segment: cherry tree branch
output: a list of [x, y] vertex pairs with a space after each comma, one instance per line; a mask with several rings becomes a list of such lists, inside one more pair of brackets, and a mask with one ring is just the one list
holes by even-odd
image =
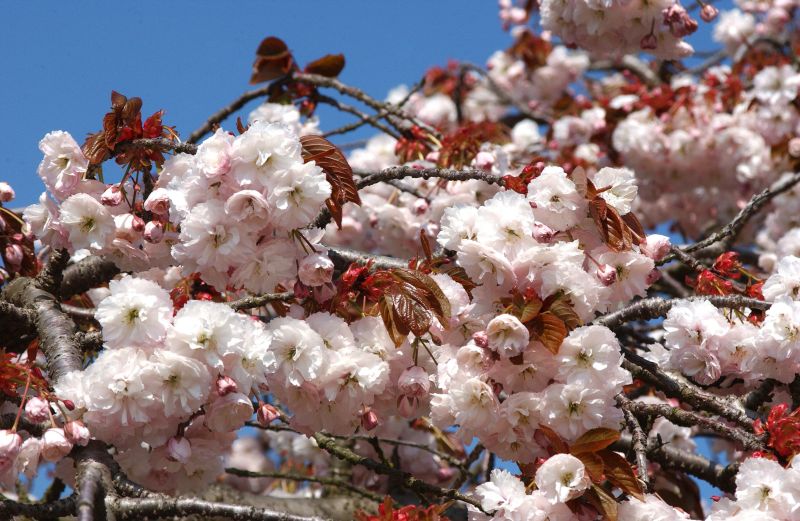
[[95, 256], [89, 256], [65, 268], [63, 274], [63, 278], [59, 294], [62, 299], [68, 298], [74, 295], [78, 295], [109, 281], [119, 274], [120, 270], [112, 260], [103, 257]]
[[592, 323], [612, 328], [627, 322], [637, 320], [647, 320], [665, 316], [675, 304], [687, 301], [708, 301], [717, 307], [728, 308], [748, 308], [762, 310], [769, 309], [771, 303], [739, 295], [727, 295], [723, 296], [695, 296], [684, 299], [664, 299], [656, 297], [643, 299], [637, 301], [617, 311], [596, 318]]
[[248, 478], [271, 478], [295, 481], [316, 483], [348, 490], [358, 495], [379, 503], [383, 501], [383, 496], [379, 495], [358, 487], [341, 479], [332, 478], [281, 472], [256, 472], [235, 468], [226, 468], [225, 472], [232, 475]]
[[374, 472], [392, 477], [407, 488], [416, 492], [432, 494], [438, 497], [457, 500], [474, 506], [482, 512], [486, 513], [477, 499], [462, 494], [457, 490], [438, 487], [419, 479], [408, 473], [396, 468], [390, 467], [358, 454], [336, 443], [334, 438], [321, 433], [315, 433], [313, 437], [319, 447], [333, 455], [354, 465], [361, 465]]
[[191, 133], [185, 143], [194, 144], [211, 132], [215, 125], [219, 124], [254, 99], [265, 96], [270, 92], [271, 85], [267, 85], [244, 93], [227, 105], [219, 110], [207, 119], [201, 126]]
[[346, 112], [355, 116], [362, 122], [371, 126], [391, 136], [396, 139], [400, 139], [401, 136], [396, 132], [380, 122], [375, 116], [371, 116], [352, 106], [344, 103], [336, 99], [319, 94], [316, 99], [321, 102], [331, 106], [341, 111]]
[[0, 519], [12, 519], [16, 516], [22, 516], [29, 518], [43, 520], [50, 520], [71, 515], [75, 512], [75, 500], [74, 495], [66, 498], [46, 503], [25, 503], [9, 500], [4, 500], [0, 501]]
[[631, 434], [632, 438], [631, 449], [635, 455], [637, 468], [637, 474], [639, 478], [643, 483], [645, 490], [649, 490], [650, 486], [647, 458], [647, 435], [642, 428], [632, 409], [632, 401], [620, 393], [616, 398], [616, 400], [622, 410], [627, 427]]
[[128, 141], [118, 144], [114, 151], [115, 155], [124, 151], [141, 149], [146, 148], [157, 148], [161, 150], [170, 151], [177, 153], [186, 153], [194, 155], [197, 151], [198, 146], [190, 142], [184, 142], [176, 141], [164, 138], [142, 138], [134, 140]]
[[291, 77], [293, 80], [314, 85], [320, 87], [332, 88], [347, 96], [351, 97], [378, 111], [382, 111], [399, 118], [410, 122], [410, 123], [423, 129], [435, 137], [441, 137], [440, 133], [434, 128], [408, 114], [400, 108], [391, 103], [378, 101], [357, 88], [345, 84], [338, 79], [314, 74], [299, 72], [295, 72]]
[[[791, 189], [800, 182], [800, 173], [795, 173], [780, 180], [768, 188], [753, 196], [744, 208], [735, 216], [733, 220], [718, 231], [706, 238], [693, 244], [681, 247], [681, 252], [690, 253], [703, 249], [725, 240], [730, 242], [734, 241], [744, 226], [768, 203], [777, 196]], [[673, 253], [658, 261], [657, 265], [662, 265], [675, 259], [677, 255]]]
[[161, 518], [165, 517], [200, 516], [204, 518], [221, 517], [234, 521], [326, 521], [322, 518], [299, 516], [262, 508], [207, 501], [201, 499], [163, 496], [142, 498], [131, 498], [108, 496], [106, 500], [106, 509], [115, 515], [117, 520], [137, 520], [150, 517]]

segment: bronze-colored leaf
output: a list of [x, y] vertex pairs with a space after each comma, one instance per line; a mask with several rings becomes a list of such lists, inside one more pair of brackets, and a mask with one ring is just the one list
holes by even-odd
[[262, 41], [257, 50], [250, 81], [250, 85], [273, 80], [285, 75], [291, 70], [294, 63], [292, 55], [285, 43], [277, 37], [267, 37]]
[[575, 455], [585, 452], [595, 452], [604, 449], [616, 441], [620, 438], [620, 431], [608, 428], [596, 428], [588, 431], [579, 437], [570, 447], [570, 452]]
[[556, 298], [549, 303], [546, 303], [547, 307], [547, 311], [555, 315], [562, 320], [570, 331], [582, 325], [582, 321], [572, 306], [569, 297], [563, 295]]
[[593, 452], [581, 452], [583, 453], [574, 454], [583, 464], [591, 480], [596, 483], [601, 483], [604, 479], [604, 464], [602, 458]]
[[538, 315], [542, 308], [543, 302], [537, 297], [524, 303], [519, 313], [519, 319], [523, 324], [533, 319]]
[[557, 354], [561, 344], [567, 335], [567, 328], [563, 321], [554, 314], [549, 312], [545, 312], [538, 315], [532, 322], [531, 327], [534, 339], [540, 341], [552, 354]]
[[[325, 171], [326, 177], [332, 188], [331, 196], [326, 203], [338, 227], [341, 228], [341, 222], [342, 216], [341, 209], [347, 201], [361, 205], [358, 189], [353, 178], [353, 172], [343, 153], [334, 145], [323, 137], [314, 135], [300, 137], [302, 148], [303, 157], [306, 162], [313, 161]], [[331, 209], [331, 205], [336, 206], [335, 210]]]
[[599, 485], [593, 484], [591, 488], [584, 495], [603, 517], [606, 521], [617, 521], [618, 507], [616, 500], [612, 495]]
[[550, 445], [553, 451], [557, 453], [569, 453], [569, 448], [566, 442], [554, 431], [545, 425], [540, 424], [536, 430], [536, 432], [540, 433]]
[[632, 233], [633, 237], [634, 244], [638, 244], [644, 241], [646, 237], [646, 235], [642, 225], [634, 213], [632, 211], [622, 216], [622, 219]]
[[341, 72], [345, 65], [345, 57], [341, 54], [329, 54], [307, 64], [305, 68], [306, 72], [333, 78], [337, 77]]
[[603, 459], [606, 478], [616, 487], [622, 490], [626, 493], [644, 502], [643, 490], [640, 482], [634, 473], [632, 465], [623, 457], [607, 448], [596, 453]]

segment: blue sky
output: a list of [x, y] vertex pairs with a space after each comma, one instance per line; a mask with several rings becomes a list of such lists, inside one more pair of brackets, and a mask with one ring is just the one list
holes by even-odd
[[[500, 27], [495, 0], [410, 0], [402, 2], [278, 2], [243, 0], [235, 2], [139, 0], [131, 3], [90, 0], [79, 2], [10, 2], [3, 5], [6, 22], [0, 34], [0, 67], [5, 81], [0, 82], [0, 180], [11, 182], [17, 193], [16, 207], [34, 202], [43, 188], [35, 169], [41, 157], [36, 144], [46, 132], [58, 129], [69, 131], [81, 144], [87, 132], [99, 131], [112, 89], [144, 99], [144, 115], [165, 108], [164, 121], [186, 136], [203, 122], [206, 117], [251, 87], [247, 83], [256, 47], [263, 37], [273, 34], [285, 40], [301, 64], [328, 53], [344, 53], [348, 63], [340, 78], [381, 99], [394, 85], [414, 83], [431, 65], [443, 65], [450, 57], [482, 64], [494, 50], [507, 47], [512, 40]], [[330, 129], [351, 120], [347, 117], [323, 108], [321, 115], [323, 129]], [[712, 49], [707, 24], [700, 23], [700, 30], [691, 41], [699, 51]], [[344, 139], [367, 137], [369, 130]]]

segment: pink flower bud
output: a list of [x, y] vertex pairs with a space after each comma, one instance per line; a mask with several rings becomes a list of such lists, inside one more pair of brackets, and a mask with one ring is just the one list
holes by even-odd
[[646, 281], [647, 285], [651, 285], [653, 284], [661, 278], [661, 272], [656, 268], [654, 268], [648, 275]]
[[698, 24], [679, 3], [674, 3], [662, 11], [663, 17], [663, 23], [668, 26], [671, 34], [677, 38], [681, 38], [689, 35], [693, 33], [697, 30]]
[[613, 284], [617, 281], [617, 274], [616, 269], [612, 266], [607, 264], [603, 264], [597, 268], [596, 272], [596, 276], [604, 286], [609, 286]]
[[415, 397], [422, 397], [428, 394], [430, 386], [430, 381], [428, 373], [421, 366], [412, 366], [403, 371], [398, 379], [398, 387], [402, 394]]
[[705, 22], [708, 23], [712, 22], [718, 15], [719, 11], [714, 6], [709, 4], [705, 4], [702, 8], [700, 14], [701, 19]]
[[534, 222], [533, 227], [533, 236], [536, 241], [540, 243], [549, 243], [553, 238], [556, 234], [556, 231], [549, 227], [541, 223]]
[[472, 334], [472, 339], [476, 345], [482, 348], [488, 348], [488, 334], [484, 331], [479, 331]]
[[30, 422], [38, 423], [46, 421], [49, 417], [49, 403], [46, 401], [38, 397], [32, 397], [27, 400], [24, 410], [25, 412], [25, 416]]
[[145, 225], [144, 232], [144, 239], [151, 243], [156, 243], [160, 242], [164, 235], [163, 229], [163, 225], [158, 221], [150, 221]]
[[789, 155], [795, 158], [800, 157], [800, 138], [792, 138], [788, 144], [788, 149]]
[[73, 401], [66, 399], [68, 400], [62, 400], [62, 402], [67, 409], [67, 410], [72, 411], [75, 409], [75, 406]]
[[640, 244], [640, 252], [655, 261], [658, 261], [668, 254], [671, 248], [670, 238], [657, 234], [647, 235], [645, 242]]
[[272, 404], [263, 403], [258, 407], [257, 416], [257, 420], [259, 424], [265, 427], [275, 420], [280, 417], [280, 413]]
[[306, 285], [311, 287], [320, 286], [331, 281], [334, 267], [333, 263], [327, 255], [322, 253], [314, 253], [307, 256], [299, 263], [298, 276], [301, 282]]
[[651, 32], [643, 37], [640, 42], [640, 48], [644, 50], [652, 50], [657, 48], [657, 39], [654, 33]]
[[439, 482], [446, 482], [453, 478], [455, 471], [450, 467], [442, 467], [437, 470], [436, 477]]
[[15, 192], [9, 184], [5, 182], [0, 182], [0, 202], [9, 202], [13, 200], [15, 196]]
[[421, 215], [428, 211], [429, 207], [429, 203], [423, 199], [417, 199], [413, 204], [413, 210], [415, 215]]
[[8, 244], [5, 249], [5, 260], [9, 265], [12, 269], [20, 266], [24, 258], [24, 254], [23, 250], [21, 246], [17, 244]]
[[177, 436], [169, 439], [167, 446], [167, 458], [173, 461], [176, 461], [185, 464], [191, 456], [192, 452], [190, 443], [186, 438]]
[[90, 431], [81, 420], [68, 421], [64, 426], [64, 432], [68, 441], [75, 445], [86, 446], [91, 438]]
[[238, 392], [238, 387], [235, 381], [231, 378], [227, 376], [220, 376], [216, 382], [216, 386], [217, 392], [220, 396], [224, 396], [232, 392]]
[[233, 392], [223, 396], [221, 396], [213, 400], [210, 405], [206, 407], [206, 416], [204, 422], [207, 427], [212, 431], [217, 432], [227, 432], [234, 431], [244, 425], [253, 415], [253, 407], [249, 398], [244, 394], [237, 392]]
[[377, 415], [373, 410], [368, 410], [363, 413], [361, 417], [361, 425], [367, 432], [375, 428], [379, 425], [379, 420]]
[[46, 461], [53, 462], [59, 461], [68, 455], [71, 450], [73, 445], [67, 439], [63, 429], [59, 428], [50, 428], [43, 434], [42, 439], [43, 444], [42, 451], [42, 456]]
[[104, 205], [113, 207], [117, 206], [123, 202], [124, 196], [118, 185], [113, 184], [106, 189], [101, 196], [101, 203]]
[[495, 157], [492, 153], [485, 151], [479, 151], [474, 160], [474, 166], [485, 171], [491, 171], [492, 168], [495, 162]]
[[140, 216], [134, 215], [131, 221], [131, 226], [132, 230], [136, 232], [140, 232], [144, 231], [145, 227], [145, 222]]
[[144, 203], [144, 209], [158, 215], [163, 216], [168, 215], [170, 206], [169, 192], [163, 188], [158, 188], [152, 191]]
[[13, 465], [19, 453], [22, 442], [21, 436], [17, 433], [10, 430], [0, 430], [0, 474], [7, 472]]

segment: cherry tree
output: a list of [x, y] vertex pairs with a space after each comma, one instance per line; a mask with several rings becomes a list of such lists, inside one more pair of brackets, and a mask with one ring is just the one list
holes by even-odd
[[[333, 53], [302, 65], [282, 40], [269, 36], [258, 46], [250, 83], [256, 85], [183, 137], [158, 110], [148, 117], [141, 99], [112, 91], [109, 110], [82, 144], [64, 129], [50, 132], [40, 140], [42, 194], [37, 204], [14, 211], [12, 186], [0, 184], [0, 251], [4, 263], [0, 311], [0, 517], [101, 519], [212, 518], [247, 520], [566, 520], [800, 520], [800, 113], [795, 3], [742, 0], [722, 14], [711, 3], [623, 0], [499, 0], [500, 18], [511, 43], [480, 66], [459, 61], [433, 67], [413, 86], [399, 86], [380, 99], [338, 79], [346, 58]], [[702, 23], [720, 46], [696, 66], [685, 65], [695, 52], [686, 40]], [[316, 114], [320, 103], [350, 115], [353, 123], [330, 129]], [[355, 143], [341, 136], [371, 126], [374, 137]], [[41, 499], [28, 494], [33, 479], [50, 483]], [[705, 505], [696, 479], [720, 491]], [[231, 117], [253, 101], [247, 121]], [[712, 449], [698, 450], [699, 438], [710, 440]]]

